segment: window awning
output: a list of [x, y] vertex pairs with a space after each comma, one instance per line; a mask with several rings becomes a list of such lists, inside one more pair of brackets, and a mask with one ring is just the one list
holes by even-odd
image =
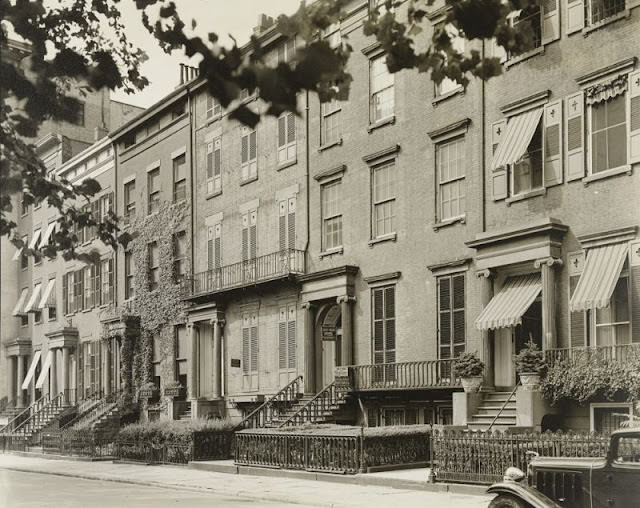
[[492, 164], [492, 170], [495, 170], [503, 166], [517, 162], [526, 151], [532, 139], [536, 129], [539, 123], [543, 112], [542, 108], [532, 110], [528, 111], [512, 118], [508, 121], [504, 135], [494, 154]]
[[50, 279], [43, 293], [38, 306], [38, 309], [43, 309], [46, 305], [50, 295], [55, 285], [55, 283], [56, 279], [55, 278], [51, 279]]
[[24, 390], [28, 389], [31, 380], [34, 375], [36, 369], [41, 356], [41, 350], [34, 351], [35, 352], [28, 370], [21, 387], [23, 391]]
[[54, 230], [56, 226], [56, 222], [51, 222], [48, 226], [39, 244], [39, 248], [41, 249], [46, 246], [49, 242], [50, 237]]
[[16, 261], [20, 259], [24, 246], [17, 249], [12, 258], [12, 261]]
[[46, 378], [50, 367], [52, 362], [52, 358], [55, 350], [50, 349], [47, 353], [47, 355], [43, 364], [42, 369], [38, 378], [36, 382], [36, 388], [41, 389]]
[[24, 309], [25, 313], [37, 311], [38, 309], [34, 308], [37, 299], [40, 293], [41, 286], [40, 282], [34, 286], [34, 288], [33, 292], [27, 304]]
[[542, 287], [540, 273], [535, 273], [526, 275], [510, 277], [498, 294], [494, 296], [475, 321], [476, 327], [481, 330], [511, 327], [521, 324], [523, 315], [534, 301], [540, 292]]
[[602, 308], [608, 306], [626, 258], [628, 249], [628, 243], [617, 243], [592, 248], [587, 251], [585, 266], [570, 301], [570, 311], [574, 312]]
[[12, 312], [13, 317], [14, 316], [22, 315], [25, 313], [23, 309], [28, 292], [28, 288], [24, 288], [22, 291], [20, 296]]
[[41, 230], [39, 229], [35, 231], [33, 236], [31, 240], [28, 245], [29, 250], [30, 249], [35, 249], [37, 244], [40, 237]]

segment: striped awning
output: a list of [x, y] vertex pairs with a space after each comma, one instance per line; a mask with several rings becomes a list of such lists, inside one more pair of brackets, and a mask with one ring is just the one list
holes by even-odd
[[494, 296], [475, 321], [476, 327], [481, 330], [511, 327], [521, 324], [523, 315], [535, 300], [542, 288], [540, 272], [526, 275], [510, 277], [498, 294]]
[[508, 121], [505, 132], [500, 143], [497, 148], [492, 160], [492, 170], [495, 170], [503, 166], [517, 162], [526, 151], [530, 143], [541, 118], [543, 110], [542, 108], [532, 110], [528, 111], [512, 118]]
[[24, 315], [25, 313], [24, 308], [26, 299], [28, 294], [28, 290], [27, 288], [23, 288], [21, 292], [20, 296], [12, 312], [12, 315], [15, 316]]
[[585, 266], [570, 301], [570, 311], [572, 312], [603, 308], [608, 306], [625, 261], [627, 256], [628, 248], [628, 243], [617, 243], [592, 248], [587, 251]]
[[34, 354], [29, 368], [22, 384], [22, 390], [28, 389], [30, 381], [33, 377], [39, 361], [41, 356], [41, 351], [37, 350]]
[[41, 389], [47, 376], [52, 362], [54, 351], [55, 350], [51, 349], [47, 352], [47, 355], [43, 364], [42, 369], [38, 378], [35, 386], [37, 389]]

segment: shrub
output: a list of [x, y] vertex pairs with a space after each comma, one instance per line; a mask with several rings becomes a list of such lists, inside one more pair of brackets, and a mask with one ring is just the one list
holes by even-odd
[[465, 378], [481, 376], [484, 369], [484, 363], [480, 359], [475, 352], [465, 352], [457, 357], [455, 367], [458, 376]]
[[521, 351], [516, 355], [515, 360], [516, 368], [519, 373], [540, 373], [544, 371], [546, 366], [542, 352], [533, 341], [529, 340]]
[[230, 419], [208, 420], [198, 418], [186, 422], [166, 419], [162, 419], [152, 422], [136, 423], [125, 426], [120, 430], [117, 440], [123, 442], [152, 441], [158, 443], [162, 443], [167, 441], [180, 442], [186, 442], [190, 441], [194, 432], [221, 432], [232, 431], [235, 425]]

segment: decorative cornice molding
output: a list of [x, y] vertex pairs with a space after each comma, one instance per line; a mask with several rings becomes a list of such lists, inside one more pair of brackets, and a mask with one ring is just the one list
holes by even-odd
[[562, 259], [549, 256], [549, 257], [538, 259], [534, 261], [534, 268], [539, 269], [544, 265], [551, 267], [557, 266], [560, 267], [563, 265]]
[[345, 295], [341, 295], [343, 296], [338, 296], [336, 300], [337, 304], [340, 304], [345, 302], [350, 303], [356, 302], [357, 298], [355, 296]]
[[634, 68], [637, 58], [634, 56], [619, 61], [610, 65], [601, 68], [578, 77], [574, 80], [582, 87], [587, 86], [600, 79], [609, 77], [613, 74], [628, 72]]
[[365, 163], [370, 164], [384, 157], [390, 156], [395, 154], [400, 151], [400, 147], [399, 143], [379, 151], [363, 156], [362, 159]]
[[601, 232], [587, 234], [579, 236], [577, 238], [583, 248], [587, 249], [608, 244], [617, 243], [628, 241], [635, 239], [638, 228], [638, 226], [634, 225]]
[[471, 118], [466, 118], [450, 124], [441, 128], [433, 130], [427, 133], [430, 138], [435, 142], [441, 141], [466, 133], [471, 122]]
[[298, 276], [297, 280], [301, 282], [306, 282], [320, 280], [334, 277], [342, 275], [354, 275], [358, 273], [360, 267], [353, 265], [344, 265], [341, 266], [307, 274]]
[[550, 90], [543, 90], [512, 102], [500, 107], [500, 110], [504, 116], [510, 117], [531, 109], [542, 106], [547, 103], [551, 94]]
[[402, 272], [398, 271], [387, 273], [374, 276], [366, 277], [362, 278], [366, 283], [371, 284], [395, 280], [399, 279], [401, 277], [401, 273]]
[[446, 262], [429, 265], [426, 268], [432, 272], [437, 272], [451, 268], [459, 267], [460, 266], [464, 266], [472, 262], [472, 257], [466, 257], [459, 259], [455, 260]]
[[348, 167], [344, 164], [338, 165], [320, 172], [313, 177], [317, 181], [329, 179], [330, 177], [339, 176], [341, 177]]
[[475, 249], [484, 248], [497, 243], [512, 241], [518, 238], [539, 234], [558, 234], [561, 236], [568, 231], [569, 227], [561, 223], [558, 219], [550, 218], [544, 218], [526, 226], [506, 229], [498, 231], [481, 233], [473, 240], [465, 242], [466, 245]]

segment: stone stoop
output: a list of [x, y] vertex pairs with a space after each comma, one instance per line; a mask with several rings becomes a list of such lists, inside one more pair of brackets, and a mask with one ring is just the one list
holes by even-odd
[[[493, 421], [498, 413], [500, 413], [500, 415], [493, 425], [492, 429], [504, 429], [510, 427], [516, 426], [517, 421], [516, 414], [516, 397], [509, 392], [486, 392], [482, 402], [478, 407], [476, 412], [468, 423], [469, 430], [486, 430]], [[500, 411], [506, 401], [507, 402], [501, 414]]]
[[[345, 397], [338, 401], [321, 414], [319, 418], [307, 421], [304, 423], [337, 423], [352, 424], [355, 418], [355, 415], [352, 407], [351, 400], [349, 395], [345, 395]], [[277, 417], [273, 418], [265, 427], [274, 428], [280, 427], [283, 424], [315, 396], [305, 395], [300, 398]]]

